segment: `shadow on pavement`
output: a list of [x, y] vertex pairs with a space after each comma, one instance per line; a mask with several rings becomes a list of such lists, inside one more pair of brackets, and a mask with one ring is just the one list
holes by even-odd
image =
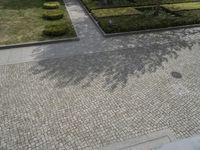
[[[194, 30], [176, 30], [178, 31], [163, 32], [152, 34], [148, 34], [134, 35], [137, 39], [134, 48], [123, 49], [111, 51], [104, 51], [96, 53], [80, 54], [76, 54], [68, 56], [64, 58], [60, 58], [44, 60], [40, 61], [34, 66], [29, 70], [34, 74], [42, 74], [41, 80], [42, 79], [56, 80], [57, 82], [56, 87], [62, 88], [68, 85], [76, 85], [81, 83], [82, 87], [86, 87], [90, 85], [93, 81], [99, 77], [103, 78], [103, 87], [109, 90], [113, 90], [119, 86], [124, 87], [126, 84], [130, 75], [133, 76], [139, 77], [147, 72], [150, 73], [156, 72], [158, 68], [164, 68], [162, 63], [167, 62], [171, 59], [176, 59], [178, 56], [178, 51], [181, 51], [181, 49], [187, 49], [191, 50], [193, 45], [197, 43], [191, 38], [185, 38], [187, 37], [191, 37], [200, 31]], [[50, 48], [49, 50], [51, 54], [52, 53]], [[152, 42], [148, 42], [152, 40]]]

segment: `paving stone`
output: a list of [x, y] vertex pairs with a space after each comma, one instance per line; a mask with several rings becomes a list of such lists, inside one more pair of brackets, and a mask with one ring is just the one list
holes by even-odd
[[166, 129], [165, 130], [159, 131], [143, 136], [131, 139], [129, 139], [125, 141], [119, 143], [115, 143], [105, 147], [100, 150], [150, 150], [154, 148], [157, 148], [165, 144], [167, 144], [175, 140], [175, 138], [173, 134], [170, 130]]
[[[9, 57], [10, 65], [6, 62], [1, 63], [0, 72], [0, 149], [16, 149], [20, 150], [29, 149], [40, 149], [95, 150], [104, 147], [113, 143], [125, 141], [128, 139], [145, 135], [168, 128], [174, 132], [176, 137], [180, 139], [200, 133], [200, 103], [199, 98], [200, 94], [199, 90], [200, 86], [200, 73], [199, 28], [128, 36], [104, 39], [98, 32], [94, 25], [78, 4], [77, 1], [70, 1], [67, 6], [70, 13], [78, 10], [80, 15], [71, 16], [73, 22], [77, 28], [78, 33], [82, 38], [80, 42], [65, 43], [48, 45], [36, 47], [29, 47], [27, 52], [19, 48], [10, 50], [13, 54], [15, 49], [23, 52], [21, 62], [38, 60], [34, 62], [24, 63], [20, 63], [20, 60], [12, 61]], [[182, 79], [177, 79], [171, 76], [171, 72], [178, 72], [182, 75]], [[60, 57], [55, 59], [47, 59], [48, 53]]]
[[[181, 139], [200, 133], [200, 103], [199, 98], [200, 94], [199, 90], [200, 84], [200, 52], [198, 48], [194, 43], [190, 50], [186, 42], [184, 48], [177, 43], [170, 49], [164, 45], [162, 49], [141, 49], [136, 48], [96, 53], [75, 55], [58, 59], [41, 60], [41, 61], [0, 66], [0, 149], [39, 149], [96, 150], [111, 144], [124, 141], [128, 139], [138, 137], [168, 128], [174, 133], [177, 139]], [[175, 79], [170, 73], [175, 71], [181, 73], [182, 79]]]

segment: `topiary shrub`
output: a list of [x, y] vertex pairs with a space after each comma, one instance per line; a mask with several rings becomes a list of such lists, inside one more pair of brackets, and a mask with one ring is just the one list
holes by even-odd
[[55, 9], [59, 8], [60, 4], [59, 2], [47, 2], [43, 4], [43, 8], [46, 9]]
[[44, 19], [51, 20], [57, 20], [63, 18], [64, 14], [63, 10], [57, 9], [53, 10], [48, 10], [44, 11], [43, 16]]
[[62, 22], [51, 23], [51, 24], [46, 25], [43, 31], [43, 34], [49, 36], [60, 36], [65, 34], [68, 33], [69, 30], [68, 27], [67, 23], [62, 21]]

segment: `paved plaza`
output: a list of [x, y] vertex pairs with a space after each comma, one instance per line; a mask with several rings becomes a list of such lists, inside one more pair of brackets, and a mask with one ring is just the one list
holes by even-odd
[[0, 51], [0, 150], [83, 150], [99, 150], [111, 144], [125, 141], [134, 138], [143, 136], [168, 129], [178, 139], [189, 137], [200, 133], [200, 47], [199, 43], [200, 39], [200, 28], [186, 29], [162, 32], [139, 34], [107, 38], [102, 37], [98, 30], [87, 15], [84, 12], [77, 1], [66, 1], [66, 5], [81, 41], [79, 41], [3, 50]]

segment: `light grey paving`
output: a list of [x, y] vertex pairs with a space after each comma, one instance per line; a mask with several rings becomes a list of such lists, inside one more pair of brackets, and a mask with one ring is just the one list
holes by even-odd
[[[76, 0], [72, 1], [66, 1], [67, 7], [78, 34], [81, 39], [79, 42], [71, 42], [12, 49], [0, 51], [0, 149], [4, 150], [11, 149], [21, 150], [28, 149], [39, 150], [44, 149], [53, 150], [57, 149], [74, 150], [97, 150], [111, 144], [146, 135], [165, 129], [169, 129], [175, 134], [176, 138], [180, 139], [200, 133], [200, 103], [199, 99], [200, 95], [200, 73], [199, 28], [187, 29], [173, 31], [134, 35], [109, 38], [103, 38], [102, 36]], [[182, 79], [176, 79], [171, 76], [172, 70], [181, 73]]]
[[165, 129], [165, 130], [158, 131], [147, 135], [131, 139], [118, 143], [115, 143], [111, 145], [105, 147], [99, 150], [152, 150], [153, 148], [157, 148], [169, 143], [176, 140], [173, 134], [169, 129]]
[[[35, 62], [5, 65], [0, 65], [0, 149], [15, 149], [19, 150], [30, 149], [45, 149], [52, 150], [56, 149], [75, 150], [97, 150], [111, 144], [125, 141], [132, 138], [138, 137], [166, 129], [170, 129], [178, 139], [189, 137], [200, 133], [200, 89], [200, 56], [199, 45], [196, 43], [184, 43], [181, 47], [177, 41], [176, 45], [157, 47], [146, 49], [136, 47], [131, 49], [100, 52], [96, 53], [73, 55], [57, 59], [42, 60]], [[182, 79], [176, 79], [171, 76], [172, 70], [181, 73]]]
[[193, 137], [185, 139], [179, 141], [164, 145], [157, 149], [155, 150], [199, 150], [200, 148], [200, 135], [198, 135]]
[[10, 50], [4, 50], [0, 52], [1, 53], [0, 56], [0, 64], [4, 64], [4, 63], [8, 62], [9, 54], [10, 54]]

